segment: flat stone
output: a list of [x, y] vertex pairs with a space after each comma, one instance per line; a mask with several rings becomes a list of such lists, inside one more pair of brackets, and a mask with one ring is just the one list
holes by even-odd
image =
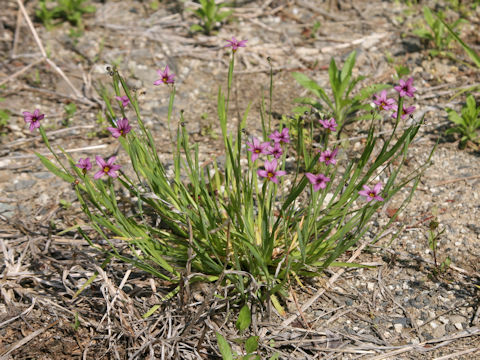
[[5, 217], [9, 219], [13, 217], [15, 213], [15, 209], [16, 207], [14, 204], [10, 203], [0, 203], [0, 214]]
[[33, 187], [36, 183], [38, 181], [31, 179], [27, 179], [25, 180], [19, 180], [14, 186], [15, 191], [24, 190]]
[[435, 338], [439, 338], [443, 337], [446, 333], [446, 329], [444, 324], [439, 325], [437, 324], [438, 325], [432, 332], [433, 337]]
[[54, 177], [53, 173], [46, 171], [44, 172], [38, 172], [33, 174], [33, 176], [39, 179], [48, 179]]

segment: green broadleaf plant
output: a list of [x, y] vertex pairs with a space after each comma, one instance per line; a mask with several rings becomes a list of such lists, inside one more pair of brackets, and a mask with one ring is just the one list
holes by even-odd
[[61, 23], [64, 21], [68, 21], [69, 23], [82, 29], [83, 28], [82, 19], [83, 14], [94, 13], [96, 10], [95, 6], [91, 5], [85, 5], [84, 3], [89, 0], [40, 0], [35, 13], [36, 17], [41, 21], [48, 30]]
[[332, 57], [329, 68], [330, 89], [333, 96], [333, 100], [327, 95], [327, 91], [318, 84], [303, 73], [295, 72], [293, 75], [297, 82], [316, 96], [316, 99], [306, 98], [297, 100], [298, 103], [312, 105], [319, 110], [324, 110], [332, 115], [341, 129], [348, 123], [354, 121], [363, 120], [370, 117], [370, 114], [363, 116], [359, 116], [355, 114], [361, 110], [370, 111], [371, 109], [370, 105], [363, 102], [374, 94], [389, 87], [388, 85], [375, 84], [364, 88], [354, 95], [352, 93], [357, 84], [366, 78], [362, 76], [354, 78], [352, 73], [356, 60], [356, 51], [353, 51], [347, 58], [342, 68], [338, 69], [335, 61]]
[[194, 9], [187, 9], [193, 12], [194, 15], [200, 19], [201, 24], [195, 24], [190, 27], [190, 30], [194, 32], [200, 31], [209, 36], [217, 23], [220, 23], [228, 18], [233, 12], [232, 10], [226, 11], [221, 11], [221, 9], [227, 5], [226, 3], [216, 4], [214, 0], [199, 0], [200, 4], [200, 8]]
[[478, 107], [473, 95], [469, 95], [466, 100], [466, 104], [462, 107], [460, 115], [454, 110], [450, 108], [446, 108], [449, 120], [455, 124], [452, 128], [446, 130], [446, 134], [458, 133], [461, 135], [460, 144], [460, 148], [465, 148], [467, 141], [478, 142], [479, 137], [478, 132], [480, 128], [480, 104]]

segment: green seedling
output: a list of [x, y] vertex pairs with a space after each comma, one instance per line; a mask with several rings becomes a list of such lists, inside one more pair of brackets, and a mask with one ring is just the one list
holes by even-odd
[[[433, 44], [433, 49], [429, 50], [429, 53], [433, 56], [439, 56], [437, 55], [453, 57], [453, 53], [446, 51], [451, 47], [451, 43], [454, 37], [450, 32], [446, 31], [444, 15], [441, 11], [434, 15], [428, 7], [424, 6], [423, 11], [425, 23], [427, 24], [428, 28], [423, 26], [414, 30], [413, 33], [422, 39]], [[460, 17], [453, 23], [449, 26], [458, 37], [458, 33], [456, 30], [464, 23], [468, 22]]]
[[473, 95], [469, 95], [466, 100], [466, 104], [462, 107], [460, 115], [454, 109], [446, 108], [449, 120], [455, 124], [455, 126], [445, 131], [445, 134], [459, 133], [462, 136], [460, 140], [460, 148], [465, 148], [467, 141], [478, 142], [479, 135], [478, 134], [478, 130], [480, 127], [480, 106], [477, 106], [475, 99]]
[[65, 210], [68, 210], [72, 205], [72, 203], [67, 200], [63, 199], [61, 199], [60, 198], [59, 203]]
[[[9, 110], [5, 109], [0, 109], [0, 134], [4, 134], [5, 132], [5, 128], [7, 125], [10, 118], [10, 114]], [[0, 102], [1, 102], [5, 101], [5, 98], [0, 98]]]
[[329, 68], [330, 87], [333, 97], [333, 102], [328, 95], [326, 90], [313, 80], [302, 73], [297, 72], [292, 75], [298, 83], [315, 95], [319, 99], [305, 98], [295, 99], [298, 103], [312, 106], [317, 109], [331, 114], [335, 119], [340, 128], [339, 135], [345, 124], [359, 120], [363, 120], [370, 116], [358, 116], [356, 113], [362, 110], [367, 111], [371, 110], [370, 104], [363, 102], [374, 94], [389, 87], [388, 85], [375, 84], [364, 88], [354, 95], [352, 93], [357, 84], [361, 81], [365, 79], [365, 76], [353, 77], [352, 73], [356, 60], [356, 51], [353, 51], [347, 58], [342, 68], [338, 69], [335, 61], [332, 57]]
[[[259, 340], [259, 336], [250, 336], [246, 338], [235, 339], [234, 342], [244, 348], [244, 354], [238, 354], [234, 353], [231, 347], [225, 338], [218, 332], [216, 333], [218, 346], [223, 360], [261, 360], [261, 356], [258, 354]], [[247, 330], [251, 323], [251, 313], [248, 306], [244, 305], [240, 310], [236, 324], [237, 329], [241, 332]], [[278, 359], [278, 354], [275, 354], [268, 359], [270, 360], [274, 360]]]
[[94, 13], [96, 10], [95, 6], [91, 5], [85, 5], [86, 0], [58, 0], [54, 1], [50, 0], [40, 0], [35, 14], [37, 19], [41, 21], [48, 30], [52, 29], [55, 26], [67, 20], [72, 25], [83, 29], [82, 18], [83, 14]]
[[221, 4], [216, 4], [214, 0], [199, 0], [201, 7], [197, 9], [187, 9], [193, 12], [194, 15], [200, 19], [201, 24], [195, 24], [190, 27], [191, 32], [202, 32], [207, 35], [210, 35], [217, 23], [220, 23], [229, 17], [233, 12], [232, 10], [226, 11], [222, 11], [220, 10], [228, 4], [223, 3]]
[[75, 312], [74, 315], [74, 323], [69, 325], [73, 326], [72, 327], [74, 331], [77, 331], [78, 330], [80, 326], [80, 322], [78, 312]]
[[76, 105], [74, 103], [70, 103], [66, 105], [65, 104], [64, 108], [66, 115], [65, 120], [64, 118], [63, 125], [67, 127], [70, 121], [73, 117], [77, 109]]
[[[438, 242], [441, 235], [445, 232], [445, 228], [439, 231], [439, 223], [436, 217], [429, 223], [428, 237], [428, 241], [429, 247], [432, 251], [434, 262], [434, 267], [435, 267], [433, 275], [436, 276], [440, 274], [445, 272], [448, 268], [451, 262], [450, 258], [447, 256], [445, 260], [439, 265], [437, 258], [438, 252]], [[436, 211], [433, 212], [436, 213]]]

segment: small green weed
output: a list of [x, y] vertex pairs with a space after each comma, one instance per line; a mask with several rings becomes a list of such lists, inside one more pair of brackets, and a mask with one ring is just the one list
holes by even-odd
[[[328, 112], [331, 112], [341, 130], [345, 124], [352, 121], [365, 119], [365, 117], [357, 116], [353, 120], [353, 115], [362, 110], [371, 110], [370, 104], [363, 104], [362, 102], [381, 90], [388, 88], [388, 85], [381, 85], [377, 84], [366, 87], [352, 97], [352, 91], [359, 82], [366, 78], [363, 76], [353, 78], [352, 71], [356, 61], [356, 50], [347, 57], [342, 69], [338, 69], [335, 61], [332, 57], [329, 68], [329, 74], [331, 91], [333, 96], [333, 101], [329, 98], [325, 89], [324, 89], [313, 80], [302, 73], [297, 72], [293, 74], [298, 83], [315, 95], [326, 105]], [[295, 99], [299, 103], [312, 106], [318, 110], [322, 111], [323, 105], [315, 99], [307, 98]]]
[[[258, 352], [258, 344], [259, 336], [251, 336], [247, 338], [235, 339], [234, 342], [243, 346], [245, 355], [235, 354], [226, 339], [218, 332], [216, 333], [218, 346], [223, 360], [231, 360], [235, 359], [242, 360], [260, 360], [261, 358]], [[248, 305], [244, 305], [240, 310], [236, 324], [237, 329], [241, 332], [245, 331], [251, 325], [251, 313]], [[268, 359], [271, 360], [276, 360], [280, 355], [275, 354]]]
[[441, 235], [445, 232], [445, 228], [439, 231], [439, 223], [436, 216], [437, 210], [435, 208], [432, 212], [435, 216], [433, 220], [429, 224], [429, 228], [427, 238], [428, 236], [428, 241], [429, 247], [432, 251], [434, 262], [434, 269], [432, 275], [436, 277], [441, 274], [446, 272], [451, 263], [451, 259], [447, 256], [443, 262], [439, 264], [437, 259], [438, 257], [438, 242]]
[[[0, 134], [4, 134], [5, 132], [5, 128], [7, 125], [10, 118], [10, 112], [6, 109], [0, 109]], [[5, 100], [5, 98], [0, 98], [0, 102], [6, 101]]]
[[64, 108], [66, 115], [65, 119], [63, 121], [63, 125], [67, 127], [70, 122], [70, 121], [73, 117], [77, 109], [76, 105], [73, 103], [69, 103], [64, 106]]
[[40, 20], [48, 30], [52, 29], [55, 26], [67, 20], [72, 25], [83, 29], [82, 16], [87, 13], [94, 13], [96, 10], [95, 6], [91, 5], [85, 5], [86, 0], [58, 0], [54, 1], [50, 0], [40, 0], [38, 7], [35, 13], [38, 20]]
[[62, 207], [63, 208], [66, 210], [68, 210], [72, 205], [72, 203], [67, 200], [63, 199], [61, 199], [60, 198], [59, 203]]
[[227, 5], [226, 3], [218, 4], [215, 3], [215, 0], [199, 0], [201, 7], [197, 9], [187, 9], [193, 12], [194, 15], [200, 19], [201, 24], [195, 24], [190, 27], [191, 32], [196, 32], [200, 31], [209, 36], [217, 23], [220, 23], [230, 16], [232, 13], [232, 11], [221, 11], [221, 9]]
[[[429, 28], [421, 27], [414, 30], [413, 33], [425, 41], [433, 43], [434, 49], [429, 50], [430, 56], [439, 56], [437, 55], [453, 57], [453, 54], [447, 51], [451, 47], [451, 43], [454, 38], [446, 29], [444, 23], [445, 15], [441, 12], [437, 12], [436, 17], [428, 7], [424, 6], [423, 9], [424, 19]], [[460, 18], [450, 25], [451, 29], [456, 32], [460, 25], [468, 22], [464, 19]]]
[[480, 127], [480, 106], [477, 106], [475, 99], [472, 95], [469, 95], [466, 100], [466, 104], [462, 107], [461, 114], [458, 114], [455, 110], [448, 108], [445, 110], [447, 111], [449, 120], [453, 122], [455, 126], [445, 131], [445, 134], [459, 133], [462, 136], [460, 140], [460, 148], [465, 148], [467, 141], [477, 142], [479, 136], [477, 131]]

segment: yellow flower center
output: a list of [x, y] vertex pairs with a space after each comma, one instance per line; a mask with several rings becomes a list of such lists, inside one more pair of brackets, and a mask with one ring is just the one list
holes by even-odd
[[275, 175], [271, 172], [268, 172], [267, 176], [269, 177], [267, 178], [271, 178]]
[[107, 166], [105, 166], [103, 170], [106, 174], [107, 173], [110, 171], [110, 168]]

